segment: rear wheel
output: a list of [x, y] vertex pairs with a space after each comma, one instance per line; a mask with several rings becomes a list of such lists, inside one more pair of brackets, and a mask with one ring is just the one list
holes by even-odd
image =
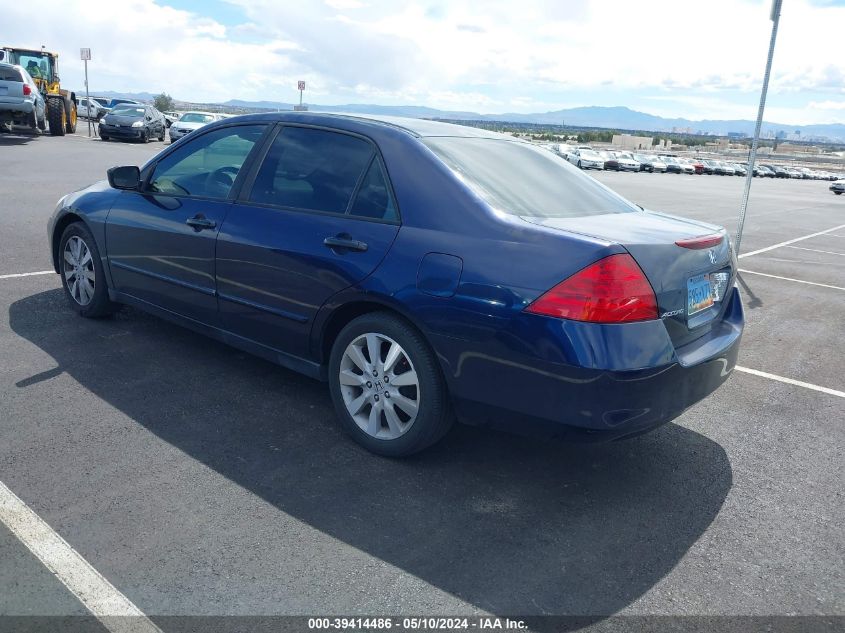
[[64, 292], [73, 309], [82, 316], [89, 318], [97, 318], [113, 313], [120, 306], [109, 300], [103, 267], [95, 240], [85, 225], [80, 222], [69, 224], [62, 235], [59, 246], [59, 264]]
[[374, 453], [392, 457], [406, 456], [421, 451], [441, 439], [454, 422], [446, 386], [434, 354], [419, 332], [405, 321], [389, 313], [378, 312], [362, 316], [352, 321], [341, 331], [333, 345], [329, 366], [329, 380], [332, 399], [342, 427], [357, 442]]
[[164, 125], [162, 125], [161, 130], [161, 131], [158, 137], [158, 141], [163, 142], [164, 142], [165, 139], [166, 129]]
[[66, 132], [66, 120], [65, 105], [63, 100], [55, 98], [47, 98], [47, 118], [49, 125], [50, 134], [54, 136], [64, 136]]

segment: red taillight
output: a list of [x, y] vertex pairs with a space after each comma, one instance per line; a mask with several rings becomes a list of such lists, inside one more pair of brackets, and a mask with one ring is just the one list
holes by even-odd
[[675, 241], [676, 245], [684, 248], [693, 249], [704, 249], [713, 247], [719, 244], [723, 241], [724, 237], [721, 233], [697, 237]]
[[31, 95], [32, 91], [30, 86], [27, 84], [23, 84], [23, 96], [27, 96]]
[[654, 291], [639, 266], [629, 254], [619, 254], [606, 257], [584, 268], [545, 293], [524, 309], [530, 313], [575, 320], [602, 323], [619, 323], [657, 319], [658, 313]]

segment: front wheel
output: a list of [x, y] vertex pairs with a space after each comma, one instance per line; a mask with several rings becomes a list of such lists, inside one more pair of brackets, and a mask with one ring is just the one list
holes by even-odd
[[47, 117], [49, 125], [50, 134], [54, 136], [64, 136], [66, 133], [66, 124], [67, 118], [65, 110], [65, 105], [64, 100], [52, 97], [47, 99]]
[[577, 167], [580, 169], [582, 169], [582, 162], [579, 160], [577, 163]]
[[332, 399], [342, 427], [357, 442], [372, 452], [389, 457], [402, 457], [421, 451], [441, 439], [453, 424], [453, 418], [447, 388], [434, 353], [418, 331], [402, 319], [390, 313], [377, 312], [364, 315], [352, 321], [341, 332], [333, 344], [329, 366], [329, 380]]
[[89, 318], [96, 318], [108, 315], [115, 311], [119, 306], [109, 300], [104, 271], [96, 243], [88, 228], [79, 221], [69, 225], [62, 235], [59, 246], [59, 260], [62, 282], [65, 294], [72, 308], [82, 316]]

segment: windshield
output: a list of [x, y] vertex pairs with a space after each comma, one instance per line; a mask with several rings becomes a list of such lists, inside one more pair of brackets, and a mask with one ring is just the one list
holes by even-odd
[[581, 157], [593, 160], [597, 160], [601, 158], [601, 157], [598, 153], [591, 150], [582, 150], [578, 153]]
[[636, 207], [592, 178], [582, 173], [562, 158], [531, 144], [508, 140], [458, 137], [434, 137], [422, 140], [432, 151], [487, 203], [496, 210], [519, 216], [558, 218], [632, 212], [637, 211]]
[[30, 54], [22, 53], [18, 55], [18, 64], [24, 68], [33, 79], [42, 79], [51, 80], [52, 74], [51, 59], [47, 56], [43, 56], [35, 54]]
[[193, 113], [186, 113], [179, 118], [180, 122], [187, 123], [208, 123], [214, 121], [214, 116], [209, 114]]
[[114, 108], [111, 112], [111, 114], [119, 116], [144, 116], [144, 107], [121, 106], [119, 105]]

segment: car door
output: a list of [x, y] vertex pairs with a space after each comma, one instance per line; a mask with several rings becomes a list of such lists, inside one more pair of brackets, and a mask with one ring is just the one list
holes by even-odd
[[254, 166], [248, 182], [221, 228], [217, 245], [217, 283], [221, 320], [226, 329], [275, 349], [307, 358], [310, 329], [317, 311], [329, 297], [367, 277], [384, 258], [399, 229], [399, 216], [381, 159], [374, 144], [366, 138], [333, 130], [285, 125], [277, 133], [261, 163]]
[[240, 124], [210, 130], [164, 154], [155, 164], [145, 170], [141, 191], [122, 191], [115, 200], [106, 221], [106, 240], [109, 266], [114, 289], [121, 293], [205, 323], [217, 323], [214, 275], [215, 240], [240, 182], [241, 169], [269, 127], [264, 124]]

